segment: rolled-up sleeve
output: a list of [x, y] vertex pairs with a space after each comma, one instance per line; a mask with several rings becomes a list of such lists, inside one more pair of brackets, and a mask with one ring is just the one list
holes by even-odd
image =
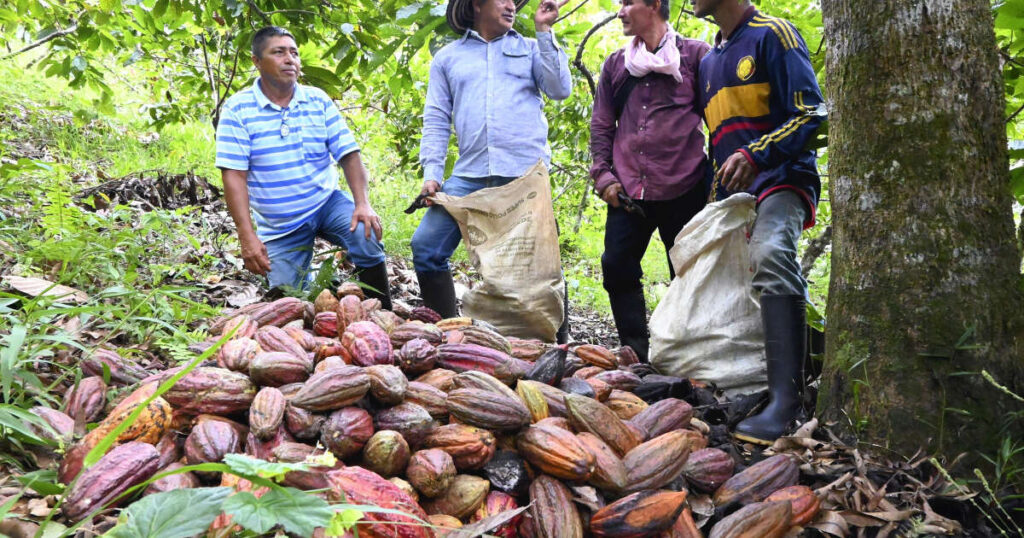
[[553, 32], [536, 32], [537, 52], [533, 59], [533, 74], [540, 90], [551, 99], [560, 100], [568, 98], [571, 93], [571, 78], [566, 53], [557, 45]]
[[446, 156], [450, 137], [453, 106], [453, 100], [449, 83], [440, 58], [435, 58], [431, 65], [423, 119], [423, 124], [420, 148], [420, 162], [424, 172], [424, 180], [433, 180], [441, 183], [444, 178]]

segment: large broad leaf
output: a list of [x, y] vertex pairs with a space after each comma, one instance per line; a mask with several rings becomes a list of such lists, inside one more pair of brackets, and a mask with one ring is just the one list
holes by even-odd
[[1018, 202], [1024, 204], [1024, 165], [1010, 170], [1011, 182], [1011, 189], [1014, 196]]
[[109, 536], [116, 538], [124, 538], [144, 536], [151, 538], [185, 538], [203, 533], [221, 512], [221, 506], [233, 491], [230, 487], [212, 487], [176, 490], [150, 495], [129, 506], [121, 516], [122, 522], [109, 532]]
[[316, 527], [326, 527], [331, 521], [333, 511], [326, 501], [305, 492], [292, 488], [272, 489], [259, 499], [247, 492], [240, 492], [227, 499], [223, 505], [224, 512], [232, 516], [234, 522], [241, 525], [247, 529], [261, 534], [270, 532], [275, 526], [280, 525], [287, 531], [302, 536], [312, 536]]

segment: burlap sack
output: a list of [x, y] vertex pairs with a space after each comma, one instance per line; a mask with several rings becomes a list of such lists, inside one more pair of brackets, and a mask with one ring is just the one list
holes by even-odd
[[435, 194], [435, 201], [444, 207], [458, 223], [471, 262], [481, 277], [481, 281], [463, 296], [463, 314], [492, 323], [502, 334], [522, 338], [537, 338], [552, 343], [565, 314], [563, 308], [564, 291], [555, 218], [553, 213], [548, 173], [543, 162], [539, 162], [521, 177], [504, 186], [482, 189], [463, 197], [456, 197], [441, 193]]

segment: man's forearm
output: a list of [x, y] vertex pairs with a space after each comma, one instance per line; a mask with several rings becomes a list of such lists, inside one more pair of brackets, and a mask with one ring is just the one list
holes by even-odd
[[247, 171], [222, 169], [222, 181], [225, 192], [225, 199], [230, 214], [236, 226], [237, 232], [240, 238], [256, 237], [255, 229], [251, 218], [247, 185]]
[[356, 205], [369, 204], [368, 195], [368, 174], [361, 160], [360, 152], [354, 151], [344, 156], [343, 156], [339, 163], [348, 185], [354, 201]]

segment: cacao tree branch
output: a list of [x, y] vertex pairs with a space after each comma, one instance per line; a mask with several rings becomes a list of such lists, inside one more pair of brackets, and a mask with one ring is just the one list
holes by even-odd
[[594, 25], [584, 36], [577, 48], [577, 52], [573, 61], [573, 65], [583, 73], [587, 80], [592, 97], [596, 96], [596, 83], [592, 74], [582, 61], [582, 57], [585, 50], [585, 47], [588, 41], [599, 29], [617, 18], [617, 14], [612, 14]]
[[218, 103], [220, 100], [220, 94], [218, 85], [216, 84], [211, 64], [210, 64], [207, 45], [207, 42], [205, 34], [199, 34], [199, 40], [202, 46], [205, 71], [206, 71], [214, 103]]
[[573, 14], [589, 2], [589, 0], [584, 0], [575, 7], [563, 16], [558, 17], [555, 21], [555, 24], [567, 18]]
[[56, 31], [18, 50], [4, 56], [0, 59], [6, 60], [38, 47], [53, 40], [75, 32], [78, 28], [81, 17], [85, 14], [85, 10], [80, 10], [75, 16], [75, 20], [71, 26], [65, 29]]
[[1024, 110], [1024, 104], [1022, 104], [1020, 108], [1019, 106], [1016, 111], [1007, 118], [1006, 123], [1008, 123], [1012, 122], [1015, 118], [1017, 116]]
[[831, 243], [832, 235], [832, 228], [830, 224], [825, 229], [820, 236], [810, 240], [801, 260], [801, 270], [802, 276], [806, 279], [812, 269], [815, 262], [823, 253], [827, 246]]
[[250, 7], [254, 11], [268, 24], [272, 24], [269, 15], [258, 7], [253, 0], [246, 0], [246, 2]]
[[[231, 85], [237, 72], [237, 64], [241, 49], [236, 47], [234, 59], [230, 75], [227, 82], [225, 92], [220, 97], [213, 112], [212, 119], [214, 128], [216, 128], [219, 123], [219, 114], [224, 102], [230, 93]], [[230, 42], [230, 39], [225, 41]]]

